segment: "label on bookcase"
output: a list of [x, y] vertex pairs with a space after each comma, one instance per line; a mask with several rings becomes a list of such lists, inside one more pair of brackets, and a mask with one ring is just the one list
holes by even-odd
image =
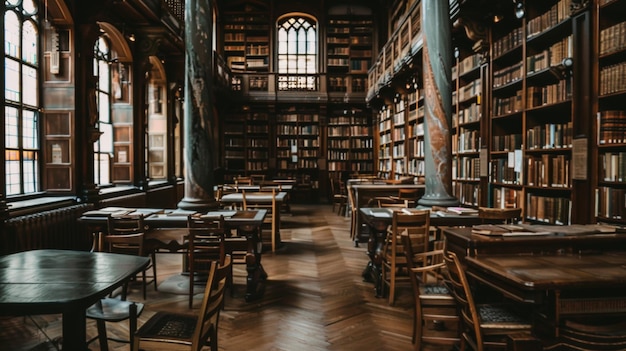
[[62, 163], [62, 149], [60, 145], [58, 144], [53, 144], [52, 147], [52, 153], [51, 151], [52, 159], [52, 163], [57, 164]]
[[577, 138], [573, 140], [572, 149], [572, 162], [573, 166], [572, 179], [581, 180], [587, 180], [587, 161], [588, 157], [587, 142], [588, 142], [587, 138]]

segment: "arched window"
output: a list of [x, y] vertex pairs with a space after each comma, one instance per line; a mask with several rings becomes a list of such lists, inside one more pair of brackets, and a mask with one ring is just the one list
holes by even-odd
[[316, 22], [313, 18], [300, 15], [295, 16], [289, 15], [280, 19], [277, 23], [277, 45], [278, 49], [277, 56], [279, 79], [278, 90], [317, 90], [318, 80], [317, 75], [317, 37]]
[[40, 158], [39, 125], [39, 33], [39, 9], [35, 0], [5, 0], [4, 25], [4, 40], [5, 54], [4, 58], [5, 76], [4, 113], [5, 135], [5, 147], [6, 195], [14, 195], [33, 193], [40, 190], [39, 162]]
[[[94, 184], [105, 185], [111, 183], [111, 156], [113, 153], [113, 127], [111, 117], [111, 104], [114, 97], [111, 93], [111, 72], [110, 65], [112, 61], [111, 56], [111, 45], [108, 39], [104, 36], [100, 36], [94, 46], [94, 55], [93, 74], [96, 79], [96, 103], [98, 114], [98, 118], [96, 122], [96, 127], [101, 134], [98, 140], [94, 145]], [[122, 156], [128, 158], [129, 154]]]

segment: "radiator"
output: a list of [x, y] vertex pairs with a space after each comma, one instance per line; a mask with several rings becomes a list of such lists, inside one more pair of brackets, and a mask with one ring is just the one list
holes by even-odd
[[86, 211], [93, 208], [93, 204], [80, 204], [61, 208], [43, 211], [38, 213], [29, 214], [11, 218], [5, 222], [5, 232], [0, 239], [0, 254], [4, 254], [35, 249], [49, 248], [56, 249], [64, 249], [87, 250], [91, 247], [92, 238], [87, 232], [81, 229], [76, 220]]

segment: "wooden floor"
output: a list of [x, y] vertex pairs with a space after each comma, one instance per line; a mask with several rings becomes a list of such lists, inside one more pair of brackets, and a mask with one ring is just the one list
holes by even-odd
[[[245, 266], [235, 265], [235, 295], [226, 299], [225, 310], [221, 313], [219, 328], [219, 349], [227, 351], [256, 350], [315, 351], [330, 350], [342, 351], [371, 350], [411, 350], [412, 312], [411, 288], [407, 286], [398, 288], [396, 306], [389, 306], [386, 299], [375, 298], [373, 284], [362, 281], [361, 274], [368, 261], [365, 243], [356, 248], [349, 238], [350, 219], [332, 213], [330, 205], [293, 205], [291, 215], [282, 215], [281, 233], [283, 244], [275, 253], [264, 253], [262, 263], [269, 276], [264, 297], [253, 303], [246, 303], [243, 298], [245, 290]], [[0, 350], [57, 350], [49, 340], [57, 340], [61, 334], [61, 315], [19, 317], [0, 317]], [[187, 311], [187, 296], [176, 292], [182, 260], [179, 254], [159, 254], [157, 260], [160, 288], [169, 292], [149, 290], [146, 307], [139, 321], [139, 326], [158, 310], [170, 310]], [[108, 324], [109, 334], [127, 338], [127, 322]], [[111, 350], [130, 350], [129, 346], [112, 342], [109, 346]], [[95, 336], [95, 323], [88, 321], [88, 337]], [[140, 290], [135, 290], [128, 298], [141, 300]], [[201, 297], [199, 293], [196, 298], [194, 313], [199, 306]], [[91, 350], [99, 350], [97, 341], [90, 345]]]

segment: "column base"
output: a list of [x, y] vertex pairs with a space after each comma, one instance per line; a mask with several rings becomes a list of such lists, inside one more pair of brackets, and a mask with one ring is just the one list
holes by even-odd
[[178, 203], [177, 207], [186, 210], [193, 210], [199, 212], [206, 212], [212, 210], [219, 209], [219, 203], [212, 199], [202, 199], [184, 198]]
[[418, 200], [416, 204], [423, 206], [430, 206], [428, 207], [436, 206], [445, 207], [458, 206], [460, 203], [458, 199], [454, 197], [448, 195], [444, 196], [429, 196], [425, 195]]

